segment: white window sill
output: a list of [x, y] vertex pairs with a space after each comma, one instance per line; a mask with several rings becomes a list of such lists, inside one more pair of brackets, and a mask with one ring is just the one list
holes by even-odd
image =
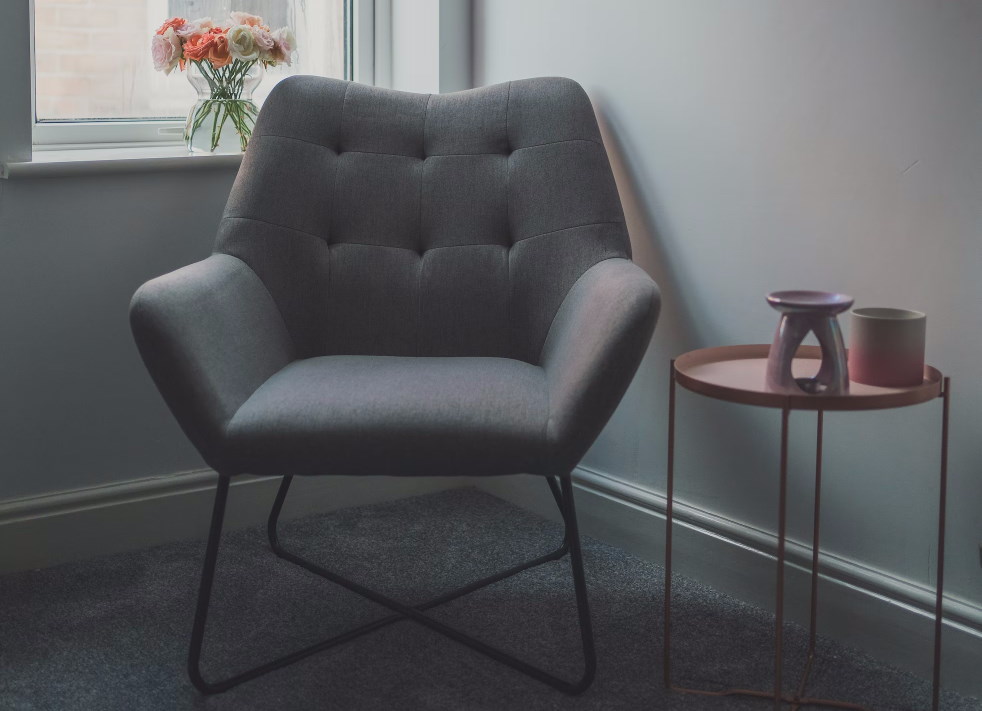
[[182, 143], [166, 145], [111, 147], [67, 147], [50, 150], [34, 150], [32, 162], [16, 162], [0, 165], [0, 178], [28, 178], [57, 177], [108, 173], [227, 168], [238, 168], [243, 154], [190, 154]]

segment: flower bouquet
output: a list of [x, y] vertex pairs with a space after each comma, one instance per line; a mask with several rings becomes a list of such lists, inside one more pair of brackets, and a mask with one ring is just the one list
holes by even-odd
[[[293, 31], [285, 26], [272, 32], [260, 17], [242, 12], [231, 12], [228, 24], [218, 26], [209, 18], [188, 21], [179, 17], [168, 19], [152, 38], [151, 51], [155, 69], [169, 75], [176, 67], [183, 72], [187, 66], [189, 80], [198, 93], [198, 99], [187, 119], [184, 136], [189, 150], [215, 152], [220, 146], [244, 151], [253, 130], [259, 107], [252, 101], [252, 93], [261, 80], [263, 69], [282, 63], [289, 65], [296, 48], [296, 40]], [[226, 130], [226, 141], [222, 142], [222, 133], [227, 125], [234, 131], [238, 140], [234, 141]]]

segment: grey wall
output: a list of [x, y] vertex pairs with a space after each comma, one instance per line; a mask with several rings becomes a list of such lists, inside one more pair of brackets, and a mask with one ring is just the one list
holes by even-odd
[[[968, 0], [826, 0], [699, 0], [609, 0], [476, 0], [474, 10], [474, 71], [477, 85], [537, 75], [565, 75], [580, 81], [595, 102], [627, 215], [637, 260], [658, 280], [664, 291], [664, 313], [646, 362], [617, 414], [584, 461], [584, 466], [663, 492], [668, 358], [694, 347], [770, 340], [777, 317], [763, 302], [764, 293], [778, 288], [824, 288], [853, 293], [859, 306], [890, 305], [927, 311], [930, 360], [953, 378], [947, 590], [963, 599], [982, 605], [979, 545], [982, 540], [982, 279], [982, 4]], [[825, 549], [873, 568], [915, 582], [929, 582], [933, 573], [940, 413], [938, 402], [904, 410], [833, 415], [826, 419], [827, 462], [823, 519]], [[747, 524], [775, 530], [778, 413], [711, 402], [683, 393], [679, 400], [678, 488], [681, 499]], [[814, 415], [793, 414], [790, 531], [801, 541], [810, 535]]]
[[[389, 2], [376, 2], [376, 42], [384, 42], [389, 35], [391, 39], [391, 54], [387, 57], [391, 67], [391, 77], [379, 72], [380, 85], [407, 91], [423, 93], [444, 93], [472, 88], [473, 84], [471, 66], [471, 0], [389, 0]], [[387, 24], [379, 33], [379, 21], [382, 17]]]
[[194, 469], [205, 466], [168, 413], [142, 365], [129, 332], [127, 311], [131, 295], [143, 281], [207, 256], [234, 176], [233, 170], [199, 170], [57, 178], [0, 180], [0, 375], [0, 454], [3, 464], [0, 480], [0, 500], [94, 486]]
[[406, 91], [427, 93], [439, 91], [440, 71], [440, 0], [391, 0], [392, 73], [391, 77], [392, 87]]

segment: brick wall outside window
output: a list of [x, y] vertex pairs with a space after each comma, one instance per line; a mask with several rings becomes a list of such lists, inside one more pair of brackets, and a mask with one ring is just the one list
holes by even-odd
[[[36, 114], [40, 120], [185, 117], [196, 97], [184, 75], [175, 70], [168, 76], [153, 70], [150, 54], [150, 37], [165, 19], [177, 15], [192, 19], [209, 15], [217, 21], [225, 20], [230, 10], [242, 10], [261, 15], [272, 28], [289, 24], [297, 33], [300, 52], [294, 68], [281, 67], [270, 70], [256, 95], [260, 102], [279, 78], [294, 73], [313, 73], [339, 77], [343, 76], [343, 0], [89, 0], [35, 0], [35, 58]], [[314, 33], [307, 25], [321, 29]]]

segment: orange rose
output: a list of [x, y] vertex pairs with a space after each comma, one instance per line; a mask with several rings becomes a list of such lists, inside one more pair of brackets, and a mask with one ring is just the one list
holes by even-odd
[[209, 32], [191, 36], [184, 45], [184, 55], [187, 60], [198, 61], [208, 58], [209, 48], [214, 42], [214, 35]]
[[157, 35], [162, 35], [166, 32], [168, 28], [173, 28], [175, 31], [187, 23], [187, 22], [184, 18], [174, 17], [164, 22], [160, 28], [156, 32]]
[[219, 68], [227, 65], [233, 61], [233, 59], [229, 51], [228, 43], [226, 33], [216, 34], [214, 42], [211, 44], [208, 57], [214, 67]]
[[228, 49], [228, 43], [224, 28], [212, 28], [207, 32], [197, 35], [193, 35], [184, 46], [184, 56], [189, 60], [198, 61], [209, 60], [214, 67], [219, 68], [227, 65], [233, 60]]

